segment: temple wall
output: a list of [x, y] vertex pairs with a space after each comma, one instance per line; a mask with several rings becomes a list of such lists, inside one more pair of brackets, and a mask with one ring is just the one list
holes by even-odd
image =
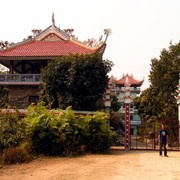
[[36, 101], [39, 96], [39, 91], [40, 91], [38, 86], [9, 86], [8, 89], [9, 104], [14, 108], [23, 109], [27, 108], [33, 101], [34, 98], [35, 96]]

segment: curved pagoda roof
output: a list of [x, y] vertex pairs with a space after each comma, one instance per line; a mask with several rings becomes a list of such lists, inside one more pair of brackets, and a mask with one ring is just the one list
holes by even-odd
[[106, 44], [105, 46], [106, 41], [103, 41], [102, 38], [97, 41], [93, 39], [89, 40], [86, 42], [82, 42], [77, 39], [72, 33], [73, 30], [71, 29], [64, 30], [64, 31], [59, 28], [55, 26], [54, 20], [52, 20], [52, 25], [47, 28], [43, 31], [37, 30], [33, 30], [31, 31], [35, 34], [33, 36], [29, 36], [28, 38], [21, 42], [8, 46], [9, 45], [2, 42], [0, 42], [0, 60], [7, 60], [16, 59], [20, 60], [33, 59], [50, 59], [54, 57], [61, 56], [66, 56], [70, 54], [92, 54], [98, 52], [102, 54], [103, 54]]
[[143, 84], [144, 80], [144, 79], [140, 81], [135, 79], [133, 76], [134, 75], [127, 75], [129, 74], [125, 75], [123, 74], [122, 78], [118, 79], [114, 78], [115, 77], [110, 77], [109, 82], [110, 84], [114, 84], [113, 83], [117, 85], [123, 87], [126, 83], [128, 78], [128, 82], [130, 85], [131, 86], [139, 87]]

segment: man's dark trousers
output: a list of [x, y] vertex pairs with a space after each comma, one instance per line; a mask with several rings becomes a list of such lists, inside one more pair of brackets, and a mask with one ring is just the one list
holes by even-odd
[[168, 156], [167, 155], [166, 142], [160, 142], [160, 155], [162, 155], [162, 146], [164, 149], [164, 156]]

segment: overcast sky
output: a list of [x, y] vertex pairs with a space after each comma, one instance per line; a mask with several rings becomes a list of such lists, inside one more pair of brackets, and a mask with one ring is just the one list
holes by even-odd
[[74, 33], [79, 39], [83, 41], [92, 38], [98, 39], [102, 35], [105, 28], [109, 28], [113, 31], [107, 42], [107, 47], [104, 55], [104, 59], [112, 60], [115, 64], [110, 74], [120, 79], [123, 73], [126, 74], [133, 74], [134, 78], [140, 80], [145, 79], [142, 89], [143, 90], [149, 86], [148, 76], [150, 69], [151, 59], [155, 58], [159, 58], [160, 53], [163, 48], [168, 48], [171, 41], [174, 44], [179, 42], [180, 38], [180, 0], [52, 0], [48, 1], [42, 0], [5, 0], [0, 3], [1, 14], [0, 19], [0, 40], [12, 42], [17, 42], [21, 41], [29, 35], [31, 35], [31, 29], [44, 29], [51, 25], [52, 12], [54, 12], [56, 26], [62, 29], [72, 28], [75, 30]]

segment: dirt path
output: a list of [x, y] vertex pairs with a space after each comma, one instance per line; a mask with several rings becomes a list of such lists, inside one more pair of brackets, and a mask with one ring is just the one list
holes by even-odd
[[160, 157], [157, 151], [119, 151], [113, 150], [110, 154], [104, 155], [87, 155], [79, 157], [73, 158], [41, 158], [33, 161], [27, 164], [18, 165], [14, 165], [10, 166], [0, 169], [0, 179], [3, 180], [122, 180], [127, 180], [125, 179], [134, 180], [143, 180], [141, 179], [150, 180], [159, 180], [163, 179], [172, 180], [180, 180], [180, 152], [169, 152], [169, 157]]

